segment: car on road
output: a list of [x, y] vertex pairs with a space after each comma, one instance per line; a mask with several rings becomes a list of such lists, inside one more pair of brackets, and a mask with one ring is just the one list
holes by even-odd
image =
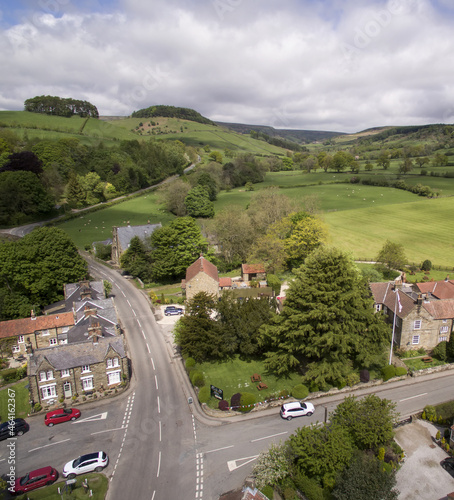
[[73, 421], [81, 416], [80, 410], [73, 408], [65, 409], [67, 408], [61, 408], [47, 413], [45, 416], [45, 424], [50, 427], [56, 424], [68, 421]]
[[290, 421], [293, 417], [307, 416], [311, 416], [314, 412], [314, 405], [309, 402], [301, 402], [297, 401], [297, 402], [284, 403], [281, 407], [280, 413], [281, 417]]
[[454, 457], [449, 457], [445, 459], [439, 464], [453, 477], [454, 477]]
[[99, 472], [108, 465], [108, 457], [106, 453], [102, 451], [92, 453], [83, 455], [65, 464], [64, 468], [62, 473], [63, 477], [71, 479], [76, 477], [76, 475], [83, 474], [95, 471]]
[[0, 426], [0, 440], [4, 440], [10, 437], [16, 436], [20, 436], [29, 430], [29, 425], [24, 419], [20, 418], [16, 418], [16, 419], [2, 423]]
[[164, 313], [166, 316], [173, 315], [179, 315], [183, 314], [183, 308], [181, 308], [173, 306], [168, 306], [167, 308], [166, 306]]
[[52, 484], [57, 480], [59, 475], [57, 470], [49, 466], [45, 467], [28, 472], [25, 476], [20, 477], [15, 480], [14, 491], [16, 495], [22, 494], [40, 487]]

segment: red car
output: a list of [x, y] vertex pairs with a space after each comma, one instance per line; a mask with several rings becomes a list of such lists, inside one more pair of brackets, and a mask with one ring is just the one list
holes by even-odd
[[73, 421], [81, 416], [80, 410], [74, 408], [70, 409], [63, 408], [61, 409], [53, 410], [45, 415], [45, 424], [48, 426], [52, 426], [55, 424], [64, 422], [69, 421]]
[[15, 489], [14, 494], [22, 494], [40, 487], [54, 483], [58, 479], [59, 473], [53, 468], [49, 466], [35, 470], [28, 473], [24, 476], [16, 479], [15, 484]]

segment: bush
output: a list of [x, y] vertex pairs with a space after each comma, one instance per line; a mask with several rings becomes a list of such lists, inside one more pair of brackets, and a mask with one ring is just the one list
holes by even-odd
[[190, 379], [193, 386], [202, 387], [206, 384], [205, 383], [204, 377], [202, 372], [198, 370], [191, 370], [190, 375]]
[[396, 375], [396, 369], [394, 365], [387, 365], [386, 367], [382, 368], [382, 376], [384, 381], [386, 381], [392, 378]]
[[442, 361], [446, 361], [447, 359], [447, 348], [448, 342], [446, 341], [442, 341], [433, 349], [432, 356]]
[[40, 412], [42, 409], [42, 407], [40, 403], [36, 403], [34, 406], [34, 412]]
[[243, 413], [251, 411], [254, 407], [256, 402], [256, 398], [254, 394], [245, 392], [241, 394], [240, 401], [240, 406], [237, 411], [243, 412]]
[[292, 396], [297, 399], [303, 399], [307, 397], [309, 393], [309, 389], [304, 385], [303, 384], [299, 384], [295, 386], [294, 386], [292, 390]]
[[430, 260], [426, 259], [421, 265], [421, 270], [424, 271], [430, 271], [432, 268], [432, 262]]
[[323, 490], [316, 480], [303, 475], [304, 474], [298, 473], [294, 478], [295, 485], [304, 495], [308, 500], [324, 500]]
[[232, 409], [236, 410], [238, 409], [240, 405], [241, 393], [236, 393], [232, 395], [231, 399], [231, 403], [230, 405]]
[[201, 404], [204, 403], [208, 403], [211, 397], [210, 390], [210, 388], [206, 386], [205, 387], [201, 387], [201, 388], [198, 393], [198, 399]]
[[260, 490], [262, 494], [266, 496], [269, 500], [273, 500], [274, 495], [274, 491], [272, 487], [268, 485], [266, 486]]
[[346, 387], [347, 383], [345, 379], [342, 379], [338, 381], [337, 384], [336, 383], [338, 389], [342, 389], [342, 388]]
[[18, 375], [18, 370], [15, 368], [8, 368], [10, 369], [1, 370], [0, 375], [6, 383], [10, 383], [19, 380]]
[[407, 369], [404, 367], [396, 367], [395, 370], [395, 376], [402, 376], [407, 374]]
[[428, 405], [424, 407], [424, 412], [427, 420], [432, 421], [436, 418], [436, 410], [434, 406]]
[[196, 365], [196, 361], [193, 358], [189, 357], [188, 357], [185, 362], [185, 366], [187, 371], [189, 372], [191, 368], [192, 368]]
[[228, 401], [224, 400], [220, 400], [219, 403], [218, 408], [223, 411], [227, 411], [229, 410], [229, 406]]
[[310, 388], [309, 386], [309, 390], [311, 393], [318, 392], [320, 391], [319, 386], [314, 383], [311, 383]]
[[[348, 387], [352, 387], [362, 381], [360, 377], [357, 373], [353, 372], [346, 376], [346, 380]], [[369, 372], [366, 370], [361, 370], [367, 372], [367, 378], [366, 376], [364, 382], [368, 382], [370, 377], [369, 376]]]
[[279, 392], [279, 398], [283, 399], [287, 399], [290, 395], [290, 392], [286, 389], [284, 389]]
[[280, 295], [281, 287], [281, 282], [280, 280], [276, 275], [272, 274], [268, 274], [267, 277], [267, 285], [272, 288], [276, 296]]

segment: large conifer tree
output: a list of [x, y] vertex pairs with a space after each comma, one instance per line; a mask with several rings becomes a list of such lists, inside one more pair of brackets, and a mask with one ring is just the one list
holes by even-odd
[[369, 367], [380, 358], [386, 342], [389, 342], [389, 329], [380, 315], [375, 314], [372, 300], [368, 287], [350, 258], [337, 249], [324, 247], [313, 252], [296, 272], [296, 278], [289, 288], [282, 312], [274, 317], [271, 324], [262, 327], [261, 344], [267, 349], [266, 360], [267, 368], [276, 373], [283, 375], [302, 368], [306, 382], [321, 386], [341, 383], [354, 367]]

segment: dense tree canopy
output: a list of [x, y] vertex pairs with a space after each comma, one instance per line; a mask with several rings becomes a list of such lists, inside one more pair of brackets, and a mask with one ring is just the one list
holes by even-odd
[[24, 103], [24, 107], [25, 111], [61, 116], [71, 116], [75, 114], [84, 117], [98, 118], [99, 114], [96, 106], [86, 101], [78, 100], [70, 98], [61, 98], [57, 96], [45, 96], [43, 95], [28, 99]]
[[197, 185], [189, 191], [185, 199], [185, 204], [187, 212], [191, 217], [200, 218], [209, 218], [214, 216], [214, 207], [213, 203], [210, 199], [209, 195], [209, 191], [206, 187], [201, 185]]
[[277, 374], [285, 374], [300, 368], [304, 370], [306, 381], [322, 386], [326, 384], [339, 384], [355, 366], [367, 367], [372, 365], [383, 352], [384, 342], [389, 340], [389, 330], [382, 317], [374, 313], [372, 300], [368, 288], [351, 260], [339, 250], [332, 248], [320, 248], [311, 253], [301, 268], [295, 271], [296, 277], [290, 286], [282, 312], [274, 317], [269, 325], [262, 327], [261, 343], [269, 348], [266, 354], [266, 367]]
[[383, 266], [388, 270], [400, 270], [404, 267], [407, 261], [403, 244], [398, 244], [387, 240], [380, 251], [376, 258], [377, 263], [381, 264]]
[[[65, 232], [59, 229], [43, 227], [35, 230], [18, 241], [5, 243], [0, 245], [0, 304], [5, 308], [0, 311], [0, 319], [13, 319], [23, 314], [26, 305], [31, 305], [37, 311], [42, 307], [62, 299], [64, 284], [76, 282], [87, 277], [87, 264], [79, 254], [75, 245]], [[7, 294], [12, 294], [12, 299], [19, 307], [16, 312], [10, 302], [6, 297]]]

